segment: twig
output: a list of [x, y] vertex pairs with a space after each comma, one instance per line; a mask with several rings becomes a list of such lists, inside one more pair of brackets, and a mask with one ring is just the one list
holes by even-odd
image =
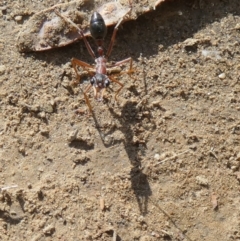
[[186, 176], [186, 177], [181, 185], [182, 186], [185, 184], [188, 178], [189, 173], [190, 175], [191, 170], [189, 170]]
[[4, 190], [10, 189], [13, 188], [17, 188], [19, 186], [17, 185], [11, 185], [13, 186], [9, 186], [0, 188], [0, 192]]
[[115, 230], [113, 232], [113, 241], [117, 241], [117, 234]]
[[171, 157], [169, 157], [157, 163], [158, 164], [160, 164], [175, 158], [188, 152], [190, 151], [188, 150], [185, 151], [181, 153], [177, 154], [176, 154]]
[[218, 159], [218, 158], [214, 151], [214, 148], [211, 148], [209, 152], [217, 161]]
[[170, 238], [171, 236], [172, 238], [173, 234], [162, 229], [160, 231], [169, 236]]

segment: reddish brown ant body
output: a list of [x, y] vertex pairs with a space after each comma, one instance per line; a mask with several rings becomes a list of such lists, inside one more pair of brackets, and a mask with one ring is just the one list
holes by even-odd
[[[66, 18], [56, 11], [56, 14], [63, 18], [66, 21], [73, 25], [77, 29], [79, 33], [82, 37], [85, 43], [87, 49], [90, 55], [94, 58], [96, 63], [95, 70], [95, 75], [91, 78], [90, 83], [87, 88], [83, 92], [85, 100], [89, 108], [90, 112], [92, 112], [92, 107], [89, 100], [87, 94], [91, 87], [93, 87], [95, 99], [102, 101], [105, 89], [109, 86], [112, 81], [116, 83], [121, 86], [116, 92], [115, 96], [115, 100], [117, 100], [117, 96], [123, 87], [123, 84], [111, 76], [107, 74], [107, 61], [112, 51], [113, 46], [118, 28], [121, 23], [123, 19], [120, 19], [114, 29], [110, 43], [106, 54], [104, 54], [103, 43], [104, 43], [104, 39], [107, 33], [107, 28], [104, 21], [102, 17], [98, 12], [94, 12], [91, 17], [90, 24], [90, 31], [93, 38], [96, 42], [97, 46], [97, 56], [96, 56], [89, 43], [84, 35], [83, 31], [74, 23], [70, 20]], [[71, 62], [76, 73], [77, 77], [77, 81], [79, 82], [80, 78], [77, 68], [79, 66], [87, 70], [90, 75], [92, 75], [89, 70], [94, 68], [91, 65], [83, 61], [73, 58]], [[132, 58], [131, 57], [115, 63], [112, 67], [119, 66], [128, 62], [130, 62], [130, 69], [126, 72], [130, 75], [133, 71], [132, 66]]]

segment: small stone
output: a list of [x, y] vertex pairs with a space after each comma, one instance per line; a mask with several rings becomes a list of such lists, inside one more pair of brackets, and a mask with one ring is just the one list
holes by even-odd
[[46, 118], [46, 114], [43, 110], [42, 112], [38, 113], [38, 116], [41, 118]]
[[47, 235], [50, 235], [54, 233], [55, 232], [55, 228], [53, 224], [51, 224], [49, 225], [43, 229], [43, 233]]
[[73, 141], [77, 139], [78, 130], [77, 129], [73, 131], [68, 135], [67, 141], [71, 143]]
[[197, 184], [204, 186], [208, 186], [209, 184], [208, 180], [203, 176], [197, 176], [196, 179]]
[[226, 74], [225, 73], [221, 73], [218, 77], [221, 79], [225, 79], [226, 78]]
[[47, 113], [52, 113], [54, 110], [53, 106], [49, 103], [46, 103], [40, 107], [40, 110]]
[[73, 162], [76, 164], [82, 164], [83, 165], [89, 161], [90, 161], [90, 158], [88, 157], [84, 154], [80, 155], [79, 157], [79, 154], [77, 158], [73, 159]]
[[155, 237], [160, 238], [160, 234], [154, 231], [150, 233], [152, 234], [151, 235]]
[[20, 146], [19, 148], [19, 152], [24, 155], [25, 155], [25, 153], [26, 151], [24, 146]]
[[139, 241], [152, 241], [153, 240], [152, 237], [148, 236], [149, 235], [145, 235], [141, 237], [140, 237]]
[[7, 10], [7, 6], [1, 6], [0, 9], [2, 11], [6, 11]]
[[231, 165], [231, 170], [236, 171], [238, 170], [238, 166], [233, 165], [232, 167]]
[[4, 74], [6, 70], [6, 66], [4, 65], [0, 65], [0, 75], [3, 75]]
[[237, 23], [235, 27], [233, 28], [236, 30], [240, 30], [240, 23]]
[[138, 217], [138, 222], [144, 222], [144, 217], [142, 215]]
[[240, 183], [240, 171], [239, 171], [235, 173], [237, 179]]
[[240, 161], [240, 151], [237, 155], [236, 161]]
[[172, 116], [174, 116], [174, 113], [170, 111], [166, 111], [163, 117], [165, 119], [172, 119]]
[[156, 107], [161, 107], [161, 105], [160, 100], [156, 100], [152, 102], [151, 105], [151, 106]]
[[15, 18], [15, 21], [20, 22], [22, 21], [22, 16], [20, 15], [16, 16], [15, 16], [14, 20]]
[[41, 233], [36, 235], [30, 240], [33, 241], [40, 241], [38, 240], [42, 239], [42, 237], [43, 233], [42, 235]]
[[30, 136], [34, 136], [35, 133], [34, 130], [29, 131], [28, 133]]
[[70, 87], [70, 83], [67, 77], [65, 76], [63, 79], [62, 83], [61, 83], [64, 88], [69, 88]]
[[154, 156], [154, 159], [158, 161], [160, 160], [160, 156], [157, 152]]
[[40, 128], [40, 133], [43, 135], [49, 135], [49, 130], [46, 126], [45, 128]]
[[100, 197], [100, 207], [101, 211], [104, 211], [105, 207], [105, 201], [103, 197]]
[[22, 102], [22, 106], [26, 108], [26, 109], [30, 111], [37, 112], [39, 111], [39, 106], [37, 105], [33, 105], [33, 106], [23, 103]]
[[199, 42], [199, 40], [197, 39], [189, 38], [187, 39], [182, 43], [186, 46], [193, 46]]

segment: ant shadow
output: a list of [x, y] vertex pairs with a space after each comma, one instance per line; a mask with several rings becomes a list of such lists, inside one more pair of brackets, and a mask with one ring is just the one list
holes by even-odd
[[[116, 113], [112, 107], [109, 107], [109, 110], [113, 117], [120, 121], [121, 125], [118, 129], [120, 131], [124, 134], [124, 147], [132, 166], [130, 173], [131, 182], [131, 186], [136, 197], [139, 208], [141, 215], [146, 215], [148, 211], [147, 209], [148, 203], [149, 198], [152, 194], [151, 188], [148, 179], [147, 175], [142, 171], [143, 169], [141, 161], [143, 156], [145, 155], [146, 145], [134, 141], [135, 131], [137, 126], [141, 125], [142, 119], [140, 118], [136, 118], [140, 112], [137, 106], [136, 102], [127, 101], [127, 102], [123, 107], [120, 114]], [[109, 147], [111, 145], [105, 143], [103, 136], [115, 132], [112, 130], [108, 133], [103, 134], [99, 127], [97, 119], [93, 111], [93, 118], [101, 139], [105, 147]]]
[[147, 175], [142, 172], [143, 168], [141, 162], [142, 158], [145, 154], [146, 146], [140, 143], [134, 143], [134, 127], [141, 125], [142, 119], [136, 118], [139, 113], [139, 109], [135, 103], [128, 101], [121, 110], [121, 114], [124, 118], [117, 116], [113, 109], [110, 109], [111, 114], [116, 118], [120, 120], [122, 128], [120, 128], [125, 137], [124, 146], [129, 159], [133, 167], [130, 172], [131, 184], [139, 206], [139, 209], [142, 215], [146, 215], [147, 213], [148, 200], [152, 193], [150, 185], [148, 179]]

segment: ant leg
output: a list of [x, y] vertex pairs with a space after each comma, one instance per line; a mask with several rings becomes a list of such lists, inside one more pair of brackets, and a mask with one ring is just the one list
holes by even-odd
[[118, 28], [126, 16], [126, 15], [128, 15], [132, 10], [132, 0], [129, 0], [130, 9], [129, 10], [125, 15], [125, 16], [124, 16], [119, 20], [114, 28], [114, 29], [110, 43], [107, 51], [106, 55], [107, 59], [110, 55], [112, 51], [113, 46], [116, 36], [116, 34], [118, 30]]
[[126, 73], [130, 75], [134, 72], [134, 69], [132, 67], [132, 62], [133, 62], [131, 57], [128, 58], [121, 61], [116, 62], [114, 65], [115, 66], [120, 66], [126, 63], [130, 62], [130, 67], [128, 71]]
[[120, 87], [116, 92], [115, 97], [116, 102], [117, 100], [117, 96], [123, 87], [124, 85], [117, 80], [111, 76], [108, 76], [109, 79], [113, 82], [118, 83], [116, 84], [120, 85]]
[[84, 92], [82, 89], [81, 89], [84, 95], [84, 96], [86, 103], [87, 104], [90, 111], [92, 114], [92, 107], [90, 103], [89, 99], [87, 95], [87, 93], [90, 89], [92, 86], [90, 83], [85, 90]]
[[106, 54], [107, 59], [110, 55], [112, 51], [113, 46], [116, 36], [116, 34], [118, 30], [119, 25], [120, 25], [123, 20], [123, 18], [121, 18], [116, 25], [114, 29], [110, 43]]
[[[92, 68], [92, 66], [85, 62], [77, 59], [75, 58], [73, 58], [71, 62], [72, 62], [72, 64], [77, 76], [77, 83], [79, 83], [80, 78], [80, 74], [79, 76], [77, 68], [76, 66], [79, 66], [87, 70], [89, 74], [92, 75], [88, 70], [90, 68]], [[87, 104], [90, 111], [91, 112], [92, 112], [92, 108], [88, 97], [87, 94], [87, 93], [90, 89], [92, 86], [90, 83], [85, 90], [84, 92], [81, 87], [81, 90], [83, 93], [86, 103]]]
[[81, 29], [72, 21], [64, 16], [58, 11], [55, 8], [55, 13], [64, 20], [64, 21], [69, 23], [78, 30], [78, 32], [81, 36], [83, 39], [87, 49], [90, 55], [95, 59], [96, 57], [93, 50], [92, 49], [89, 43], [84, 34], [82, 29]]
[[92, 74], [86, 69], [92, 69], [93, 67], [89, 64], [83, 61], [79, 60], [75, 58], [72, 58], [71, 62], [75, 71], [77, 76], [77, 81], [75, 82], [79, 83], [80, 81], [80, 76], [78, 72], [77, 67], [78, 66], [82, 67], [82, 68], [87, 70], [90, 75]]

